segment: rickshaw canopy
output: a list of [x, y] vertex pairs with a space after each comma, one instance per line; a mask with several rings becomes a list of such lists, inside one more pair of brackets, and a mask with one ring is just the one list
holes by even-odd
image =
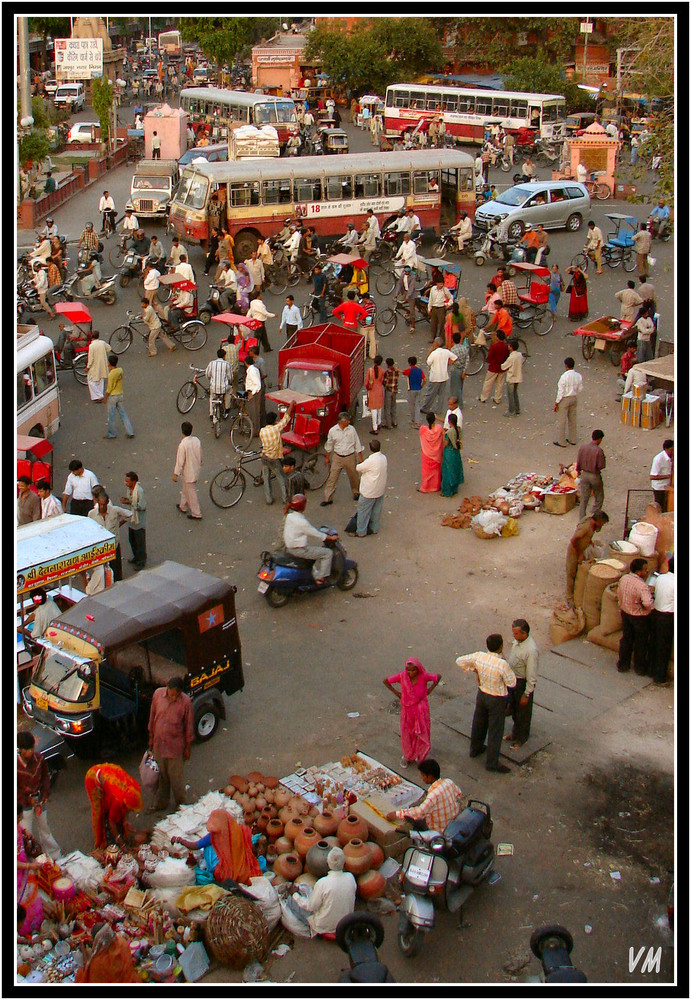
[[550, 274], [550, 269], [546, 266], [525, 262], [513, 262], [512, 260], [511, 265], [517, 272], [521, 272], [529, 274], [533, 277], [540, 278], [549, 278]]
[[235, 314], [227, 312], [212, 317], [212, 320], [231, 326], [237, 326], [241, 325], [246, 327], [251, 330], [258, 329], [261, 325], [261, 321], [254, 318], [244, 316], [241, 314]]
[[369, 266], [367, 261], [363, 258], [353, 254], [349, 254], [341, 253], [328, 257], [326, 262], [338, 264], [344, 266], [351, 265], [355, 268], [361, 269], [365, 269]]
[[618, 213], [605, 213], [605, 217], [620, 225], [623, 221], [635, 228], [639, 225], [639, 220], [635, 217]]
[[172, 273], [161, 275], [159, 280], [161, 284], [179, 289], [185, 291], [191, 291], [196, 290], [197, 286], [186, 278], [182, 277], [174, 272]]
[[448, 261], [441, 258], [426, 258], [419, 256], [417, 258], [418, 264], [422, 264], [430, 267], [434, 267], [443, 272], [448, 272], [454, 274], [460, 279], [462, 271], [461, 266], [457, 263]]
[[59, 581], [112, 560], [115, 556], [116, 540], [114, 535], [93, 519], [69, 514], [63, 514], [56, 517], [19, 526], [16, 534], [17, 596], [21, 595], [37, 587], [52, 587]]
[[35, 458], [41, 458], [53, 451], [53, 445], [48, 439], [25, 435], [17, 434], [16, 438], [18, 454], [32, 453]]
[[54, 306], [55, 311], [64, 316], [73, 322], [78, 323], [92, 323], [92, 317], [87, 307], [79, 303], [67, 302], [66, 303], [56, 302]]

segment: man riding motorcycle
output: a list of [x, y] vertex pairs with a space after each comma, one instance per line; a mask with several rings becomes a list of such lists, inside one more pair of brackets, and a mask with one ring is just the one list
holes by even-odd
[[41, 237], [51, 239], [58, 236], [58, 228], [54, 221], [50, 216], [46, 218], [46, 223], [40, 233]]
[[455, 234], [457, 240], [459, 252], [463, 253], [465, 245], [472, 237], [472, 221], [465, 210], [460, 213], [460, 221], [451, 227], [449, 231]]
[[323, 542], [329, 536], [313, 527], [304, 515], [307, 500], [304, 494], [297, 493], [293, 496], [284, 509], [286, 515], [284, 525], [284, 544], [287, 553], [303, 559], [313, 560], [312, 574], [316, 584], [323, 585], [330, 575], [332, 562], [332, 549], [315, 543]]
[[651, 211], [648, 222], [649, 228], [653, 237], [661, 238], [669, 224], [670, 216], [670, 209], [666, 204], [664, 199], [660, 199], [657, 206]]
[[97, 251], [91, 251], [87, 264], [80, 265], [78, 270], [79, 286], [80, 294], [84, 296], [91, 296], [95, 290], [99, 287], [102, 281], [102, 275], [99, 260], [99, 255]]
[[99, 242], [98, 237], [94, 229], [93, 222], [87, 221], [80, 237], [78, 244], [78, 250], [84, 249], [90, 251], [97, 251]]

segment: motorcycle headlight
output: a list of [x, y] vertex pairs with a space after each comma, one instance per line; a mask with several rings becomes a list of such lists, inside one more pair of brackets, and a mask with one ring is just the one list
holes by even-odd
[[327, 408], [323, 407], [322, 408], [318, 408], [316, 411], [316, 415], [320, 417], [326, 417], [327, 413]]
[[431, 839], [428, 843], [429, 849], [437, 853], [441, 852], [444, 848], [446, 843], [443, 836], [439, 836]]

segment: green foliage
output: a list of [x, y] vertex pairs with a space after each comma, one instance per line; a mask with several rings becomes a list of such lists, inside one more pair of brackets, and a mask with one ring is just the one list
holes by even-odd
[[70, 37], [70, 17], [28, 17], [28, 29], [30, 34], [42, 35], [44, 39], [48, 36], [55, 38]]
[[[529, 55], [538, 51], [540, 59], [547, 63], [563, 63], [571, 52], [572, 47], [579, 35], [579, 17], [498, 17], [469, 17], [445, 19], [434, 19], [439, 29], [445, 28], [445, 36], [450, 46], [447, 57], [454, 56], [461, 64], [468, 63], [487, 67], [499, 72], [524, 52]], [[521, 45], [523, 33], [527, 35], [526, 43]]]
[[251, 47], [259, 41], [274, 34], [280, 25], [280, 19], [276, 17], [181, 17], [178, 22], [183, 40], [198, 43], [206, 56], [219, 62], [232, 64], [236, 57], [245, 56]]
[[382, 94], [388, 85], [398, 80], [413, 78], [424, 72], [433, 72], [443, 66], [443, 58], [441, 45], [436, 27], [429, 21], [420, 17], [365, 19], [357, 23], [357, 29], [350, 31], [343, 22], [322, 22], [310, 34], [306, 52], [306, 60], [320, 59], [324, 72], [335, 82], [361, 94], [369, 90]]
[[574, 81], [565, 79], [557, 65], [551, 64], [543, 59], [531, 57], [523, 57], [508, 64], [504, 77], [504, 87], [508, 90], [561, 94], [565, 96], [567, 112], [595, 110], [594, 102], [588, 93], [580, 89]]
[[99, 119], [101, 137], [101, 141], [107, 143], [109, 138], [111, 125], [111, 114], [113, 99], [113, 94], [111, 84], [106, 77], [97, 78], [92, 81], [92, 106]]
[[34, 164], [40, 163], [48, 154], [50, 149], [50, 145], [44, 131], [40, 129], [35, 129], [20, 138], [19, 145], [19, 156], [20, 164], [24, 167], [30, 162]]
[[50, 121], [47, 102], [35, 95], [32, 99], [32, 116], [34, 120], [34, 127], [41, 129], [45, 129], [50, 125]]

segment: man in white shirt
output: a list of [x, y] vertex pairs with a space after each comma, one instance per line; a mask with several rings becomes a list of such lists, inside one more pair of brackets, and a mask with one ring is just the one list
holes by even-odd
[[200, 439], [192, 434], [193, 426], [189, 421], [184, 421], [181, 425], [182, 437], [177, 449], [173, 478], [174, 483], [182, 476], [180, 503], [175, 505], [181, 512], [187, 514], [188, 519], [203, 519], [197, 494], [196, 486], [203, 462]]
[[354, 253], [359, 244], [359, 237], [353, 222], [348, 222], [346, 234], [337, 241], [345, 253]]
[[377, 218], [374, 214], [372, 209], [368, 209], [364, 231], [359, 241], [359, 248], [364, 258], [368, 261], [370, 253], [375, 249], [377, 240], [381, 234], [379, 223]]
[[638, 273], [639, 277], [647, 277], [649, 272], [648, 257], [651, 251], [652, 245], [652, 238], [645, 222], [640, 223], [639, 231], [634, 234], [633, 238], [634, 248], [636, 252], [638, 267]]
[[102, 215], [102, 227], [105, 232], [106, 221], [106, 217], [110, 219], [111, 228], [115, 230], [115, 216], [116, 216], [114, 200], [107, 190], [104, 190], [103, 194], [99, 202], [98, 210]]
[[650, 479], [655, 501], [660, 505], [662, 512], [667, 512], [667, 489], [671, 484], [673, 469], [674, 443], [672, 439], [666, 439], [663, 444], [663, 449], [654, 456], [650, 471]]
[[248, 318], [258, 319], [262, 324], [255, 332], [265, 353], [271, 352], [272, 348], [269, 342], [266, 326], [266, 320], [277, 316], [268, 310], [263, 302], [259, 291], [254, 291], [251, 295], [251, 300], [246, 314]]
[[173, 237], [170, 255], [170, 266], [177, 267], [183, 255], [187, 258], [187, 253], [185, 247], [180, 243], [179, 238], [177, 236]]
[[291, 225], [291, 236], [287, 242], [286, 249], [291, 264], [296, 264], [301, 240], [301, 232], [295, 227]]
[[376, 534], [379, 529], [379, 525], [387, 481], [387, 459], [381, 452], [381, 443], [377, 439], [369, 443], [371, 454], [363, 461], [356, 465], [356, 470], [360, 475], [359, 493], [356, 532], [358, 537], [364, 537], [368, 534]]
[[538, 674], [539, 653], [535, 641], [530, 634], [530, 625], [526, 620], [518, 618], [512, 622], [513, 642], [507, 660], [517, 679], [515, 687], [509, 690], [509, 704], [513, 721], [513, 730], [504, 739], [512, 744], [511, 749], [516, 750], [526, 742], [530, 733], [533, 703], [533, 696]]
[[125, 212], [125, 216], [122, 222], [121, 233], [123, 238], [131, 238], [139, 228], [139, 224], [136, 216], [131, 208], [127, 208]]
[[648, 306], [643, 312], [636, 321], [637, 338], [636, 353], [636, 362], [641, 363], [653, 360], [652, 337], [655, 331], [655, 326], [652, 307]]
[[394, 258], [394, 271], [399, 278], [404, 266], [409, 266], [414, 269], [417, 267], [417, 248], [415, 243], [411, 238], [409, 232], [404, 232], [403, 240]]
[[337, 423], [329, 430], [325, 444], [326, 462], [330, 467], [330, 472], [324, 490], [324, 498], [319, 506], [327, 506], [333, 503], [332, 497], [341, 471], [345, 470], [349, 480], [354, 500], [359, 500], [359, 481], [356, 469], [356, 457], [358, 462], [362, 462], [362, 445], [355, 429], [352, 425], [349, 411], [345, 410], [339, 414]]
[[247, 394], [247, 411], [253, 426], [253, 436], [259, 434], [260, 424], [260, 401], [262, 385], [261, 374], [257, 367], [253, 362], [252, 356], [248, 355], [245, 359], [245, 391]]
[[651, 614], [651, 640], [653, 678], [656, 685], [665, 687], [668, 683], [668, 665], [671, 657], [674, 639], [675, 590], [674, 556], [667, 563], [668, 571], [664, 573], [664, 563], [654, 585], [654, 608]]
[[295, 332], [303, 327], [303, 319], [300, 309], [296, 306], [292, 295], [286, 296], [286, 304], [282, 312], [281, 320], [279, 330], [285, 332], [286, 337], [292, 336]]
[[84, 468], [80, 459], [72, 459], [68, 467], [69, 471], [62, 497], [62, 506], [63, 512], [67, 512], [67, 506], [70, 501], [70, 513], [74, 515], [87, 516], [94, 504], [93, 495], [93, 488], [98, 485], [98, 480], [93, 472]]
[[161, 272], [148, 260], [145, 268], [144, 275], [144, 297], [153, 305], [157, 299], [156, 294], [160, 285]]
[[308, 897], [304, 897], [296, 886], [290, 900], [291, 912], [308, 924], [312, 936], [329, 933], [333, 934], [341, 919], [354, 911], [357, 884], [353, 875], [345, 870], [345, 856], [342, 848], [334, 847], [327, 856], [328, 874], [318, 880]]
[[52, 319], [55, 319], [56, 313], [48, 302], [47, 297], [49, 287], [47, 270], [46, 265], [36, 261], [33, 266], [34, 272], [33, 283], [37, 293], [40, 302], [44, 310], [49, 314]]
[[263, 262], [259, 258], [257, 250], [252, 252], [251, 257], [245, 260], [244, 263], [251, 277], [255, 289], [262, 289], [265, 278], [265, 272]]
[[312, 574], [315, 581], [318, 585], [324, 584], [331, 572], [332, 558], [332, 550], [325, 546], [313, 543], [322, 543], [327, 537], [325, 533], [314, 528], [304, 515], [306, 504], [306, 495], [297, 493], [289, 502], [289, 509], [285, 519], [283, 535], [286, 552], [301, 558], [313, 560]]
[[443, 277], [440, 277], [435, 284], [430, 288], [428, 298], [427, 310], [430, 317], [430, 331], [432, 343], [436, 339], [437, 335], [444, 332], [446, 316], [446, 311], [452, 307], [453, 303], [453, 297], [450, 291], [445, 287]]
[[[558, 381], [556, 400], [554, 406], [554, 412], [558, 413], [557, 432], [559, 439], [553, 442], [557, 446], [566, 447], [567, 443], [576, 444], [577, 422], [577, 399], [583, 388], [583, 380], [581, 375], [574, 370], [575, 362], [572, 357], [568, 357], [563, 361], [566, 369]], [[567, 423], [569, 436], [567, 438]]]
[[409, 221], [409, 226], [408, 230], [411, 234], [421, 230], [421, 226], [419, 218], [415, 213], [412, 207], [409, 207], [406, 211], [406, 216]]
[[49, 480], [40, 480], [37, 484], [37, 493], [41, 502], [41, 519], [45, 520], [52, 517], [60, 516], [63, 512], [62, 506], [56, 497], [51, 493]]
[[456, 235], [459, 252], [463, 253], [465, 245], [470, 239], [472, 235], [472, 221], [469, 217], [466, 211], [461, 211], [459, 222], [449, 229]]
[[434, 342], [433, 348], [426, 359], [430, 369], [427, 385], [419, 406], [420, 412], [425, 413], [430, 412], [441, 413], [446, 412], [449, 390], [449, 367], [457, 362], [457, 356], [444, 347], [442, 337], [437, 337]]
[[620, 319], [633, 322], [635, 317], [637, 308], [643, 304], [643, 300], [636, 290], [635, 284], [632, 280], [628, 280], [626, 288], [616, 292], [616, 297], [621, 304], [620, 311]]
[[446, 414], [445, 416], [443, 425], [444, 429], [448, 429], [449, 425], [449, 416], [453, 413], [457, 418], [457, 426], [459, 431], [462, 430], [463, 422], [463, 415], [459, 405], [459, 401], [457, 397], [449, 397]]
[[585, 252], [595, 260], [598, 274], [602, 274], [602, 248], [605, 243], [601, 229], [591, 220], [588, 223], [588, 231], [585, 246]]
[[222, 310], [233, 311], [237, 298], [237, 279], [236, 274], [228, 260], [224, 260], [221, 265], [219, 274], [214, 283], [218, 285], [220, 294], [219, 301]]
[[194, 272], [188, 261], [187, 253], [183, 250], [179, 256], [179, 261], [175, 267], [175, 273], [180, 275], [187, 280], [196, 284]]

